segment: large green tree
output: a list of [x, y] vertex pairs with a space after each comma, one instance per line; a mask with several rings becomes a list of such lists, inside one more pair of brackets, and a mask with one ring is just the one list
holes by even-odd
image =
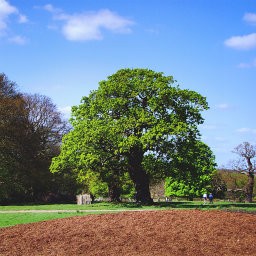
[[[180, 88], [172, 76], [165, 76], [161, 73], [146, 69], [122, 69], [100, 82], [97, 90], [91, 92], [88, 97], [83, 97], [80, 105], [72, 108], [72, 117], [71, 122], [74, 128], [71, 136], [66, 136], [63, 142], [61, 155], [52, 162], [52, 171], [60, 170], [64, 166], [71, 163], [78, 168], [84, 168], [84, 162], [92, 164], [90, 169], [112, 176], [111, 169], [118, 175], [127, 171], [135, 186], [137, 201], [144, 203], [153, 203], [149, 190], [149, 178], [159, 171], [156, 169], [149, 172], [145, 169], [149, 162], [153, 163], [159, 161], [167, 165], [171, 163], [173, 159], [171, 153], [175, 148], [177, 141], [188, 141], [199, 137], [198, 125], [204, 122], [200, 112], [208, 108], [206, 99], [196, 92]], [[88, 148], [79, 146], [85, 141]], [[87, 143], [90, 139], [93, 143]]]

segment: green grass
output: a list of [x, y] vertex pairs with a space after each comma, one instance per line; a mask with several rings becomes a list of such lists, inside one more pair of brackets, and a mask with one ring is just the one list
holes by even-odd
[[[134, 210], [148, 210], [189, 209], [214, 210], [223, 210], [256, 213], [256, 203], [249, 204], [245, 203], [220, 202], [214, 202], [214, 204], [209, 204], [203, 205], [202, 201], [177, 201], [172, 202], [164, 202], [156, 203], [152, 206], [143, 206], [133, 203], [122, 203], [118, 204], [102, 202], [89, 205], [64, 204], [40, 205], [22, 205], [4, 206], [0, 206], [0, 211], [5, 211], [5, 213], [0, 213], [0, 227], [6, 227], [21, 224], [43, 221], [54, 219], [63, 218], [74, 216], [79, 216], [87, 214], [97, 214], [109, 212], [113, 211]], [[34, 213], [30, 212], [22, 212], [10, 213], [6, 211], [25, 211], [27, 210], [56, 210], [60, 212], [38, 212]], [[71, 211], [73, 212], [61, 212], [65, 210]]]
[[87, 205], [67, 204], [48, 204], [50, 205], [45, 204], [41, 204], [35, 205], [37, 204], [29, 205], [16, 205], [4, 206], [0, 206], [0, 211], [19, 210], [81, 210], [86, 209], [91, 210], [96, 209], [100, 210], [109, 209], [116, 209], [120, 207], [119, 204], [103, 203], [95, 203], [93, 204]]
[[[20, 224], [24, 224], [36, 222], [44, 221], [62, 218], [65, 218], [79, 215], [79, 213], [7, 213], [0, 213], [0, 227], [5, 227], [12, 226]], [[80, 215], [84, 215], [87, 213], [80, 213]]]

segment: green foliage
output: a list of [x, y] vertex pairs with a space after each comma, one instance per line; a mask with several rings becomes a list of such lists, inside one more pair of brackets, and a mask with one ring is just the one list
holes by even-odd
[[172, 176], [167, 178], [165, 184], [165, 192], [167, 196], [175, 196], [192, 198], [200, 196], [204, 193], [210, 191], [211, 182], [212, 176], [215, 170], [215, 159], [213, 153], [207, 145], [200, 141], [196, 141], [190, 142], [186, 145], [186, 143], [179, 146], [179, 150], [177, 150], [177, 154], [172, 163]]
[[62, 135], [68, 130], [67, 123], [61, 119], [61, 116], [56, 107], [48, 97], [37, 95], [26, 95], [18, 92], [15, 83], [9, 80], [5, 74], [0, 74], [0, 170], [0, 203], [23, 202], [43, 200], [46, 198], [48, 193], [60, 193], [59, 185], [71, 183], [67, 178], [60, 180], [62, 175], [52, 175], [49, 171], [49, 167], [52, 157], [57, 155], [59, 151], [59, 145]]
[[24, 176], [24, 166], [25, 162], [23, 159], [23, 152], [24, 142], [26, 142], [26, 118], [25, 103], [21, 94], [17, 91], [15, 82], [9, 81], [5, 74], [0, 74], [0, 163], [0, 202], [5, 202], [9, 200], [14, 200], [14, 198], [21, 199], [22, 195], [26, 195], [26, 186]]
[[85, 176], [89, 170], [94, 172], [102, 182], [106, 182], [109, 187], [115, 187], [119, 184], [119, 191], [122, 185], [122, 181], [127, 171], [135, 186], [137, 200], [143, 202], [151, 202], [149, 190], [149, 180], [162, 178], [171, 175], [171, 169], [175, 166], [176, 170], [180, 169], [176, 164], [181, 163], [185, 156], [179, 156], [179, 149], [189, 146], [189, 142], [199, 138], [198, 125], [204, 122], [200, 112], [208, 108], [206, 99], [194, 91], [180, 89], [173, 77], [146, 69], [121, 69], [107, 79], [100, 82], [98, 90], [91, 92], [88, 97], [83, 97], [81, 105], [73, 107], [71, 122], [74, 129], [64, 137], [60, 155], [52, 160], [51, 172], [65, 171], [68, 167], [75, 172], [80, 171]]
[[[234, 200], [242, 201], [246, 199], [246, 187], [248, 182], [248, 178], [246, 174], [231, 170], [225, 169], [220, 169], [219, 171], [218, 169], [218, 174], [223, 182], [225, 182], [227, 187], [227, 192], [225, 193], [225, 197]], [[254, 184], [254, 192], [256, 189], [256, 184]]]
[[226, 182], [222, 177], [219, 171], [215, 171], [213, 174], [211, 182], [211, 191], [213, 194], [215, 198], [224, 199], [226, 194], [227, 188], [227, 184]]
[[[247, 177], [246, 175], [235, 171], [227, 170], [218, 170], [218, 173], [223, 181], [227, 184], [227, 187], [229, 190], [244, 189], [247, 183]], [[255, 186], [256, 188], [256, 183]]]
[[100, 178], [98, 173], [94, 173], [93, 171], [89, 170], [85, 173], [85, 176], [83, 172], [78, 173], [78, 180], [81, 185], [82, 183], [83, 192], [91, 193], [94, 197], [107, 197], [108, 195], [108, 187], [107, 183], [102, 181]]

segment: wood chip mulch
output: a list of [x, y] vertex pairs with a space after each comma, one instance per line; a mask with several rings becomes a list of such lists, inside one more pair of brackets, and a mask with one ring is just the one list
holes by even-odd
[[222, 255], [229, 256], [246, 256], [244, 255], [256, 256], [256, 215], [243, 213], [238, 213], [219, 211], [187, 210], [173, 210], [165, 211], [152, 211], [128, 212], [81, 216], [41, 222], [37, 223], [21, 225], [0, 229], [0, 255], [21, 256], [49, 256], [80, 255], [93, 256], [97, 255], [104, 256], [149, 256], [153, 255], [164, 256], [202, 256]]

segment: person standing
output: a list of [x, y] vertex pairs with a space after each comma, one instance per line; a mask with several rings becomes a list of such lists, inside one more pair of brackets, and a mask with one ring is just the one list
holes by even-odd
[[204, 204], [206, 204], [207, 200], [207, 194], [205, 193], [204, 192], [203, 197]]
[[209, 195], [209, 202], [212, 203], [213, 203], [213, 196], [211, 192]]

